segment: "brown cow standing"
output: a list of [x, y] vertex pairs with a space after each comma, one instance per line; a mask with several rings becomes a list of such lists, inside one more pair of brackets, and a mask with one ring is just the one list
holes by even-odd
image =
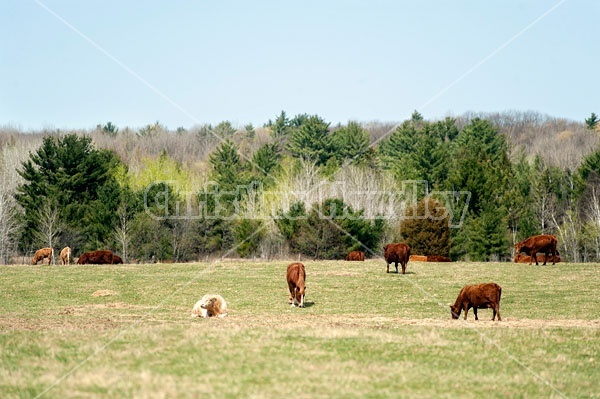
[[109, 250], [98, 250], [94, 251], [82, 253], [78, 260], [77, 264], [109, 264], [122, 263], [122, 259]]
[[304, 300], [306, 288], [305, 282], [306, 278], [305, 268], [302, 263], [297, 262], [289, 265], [287, 269], [286, 277], [290, 294], [289, 302], [293, 307], [298, 306], [302, 308], [304, 307]]
[[525, 240], [515, 244], [516, 253], [524, 253], [531, 257], [530, 264], [535, 259], [537, 265], [539, 265], [537, 257], [538, 252], [544, 253], [545, 257], [543, 265], [546, 265], [546, 261], [548, 258], [548, 254], [552, 254], [553, 265], [554, 265], [557, 252], [556, 248], [557, 246], [557, 238], [552, 235], [539, 235], [530, 237]]
[[67, 246], [62, 249], [60, 253], [61, 265], [70, 265], [72, 257], [72, 252], [70, 247]]
[[501, 321], [500, 311], [499, 311], [501, 295], [501, 288], [498, 284], [491, 282], [493, 283], [487, 283], [475, 285], [468, 285], [462, 288], [454, 304], [450, 306], [451, 310], [451, 315], [453, 319], [458, 319], [462, 311], [464, 310], [464, 319], [467, 320], [467, 314], [469, 309], [472, 307], [475, 315], [475, 320], [478, 320], [477, 309], [493, 308], [493, 313], [492, 322], [498, 315], [498, 321]]
[[390, 263], [395, 262], [396, 273], [398, 273], [398, 263], [400, 263], [402, 267], [402, 274], [405, 274], [406, 266], [409, 260], [410, 256], [410, 247], [404, 243], [400, 243], [396, 244], [392, 243], [385, 246], [384, 249], [384, 255], [387, 265], [387, 273], [389, 273], [389, 267]]
[[44, 258], [48, 258], [48, 266], [51, 262], [53, 257], [54, 257], [54, 253], [53, 248], [47, 247], [48, 248], [43, 248], [36, 251], [32, 260], [32, 264], [35, 265], [41, 260], [43, 264]]
[[348, 261], [363, 261], [365, 260], [365, 256], [363, 252], [361, 251], [352, 251], [346, 256], [345, 260]]

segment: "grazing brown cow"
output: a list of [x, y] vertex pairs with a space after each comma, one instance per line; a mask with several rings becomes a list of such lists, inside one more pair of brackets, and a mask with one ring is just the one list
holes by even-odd
[[48, 248], [43, 248], [36, 251], [32, 260], [32, 264], [35, 265], [41, 260], [43, 264], [44, 259], [48, 258], [48, 266], [51, 262], [53, 257], [54, 257], [54, 253], [53, 248], [47, 247]]
[[557, 246], [557, 238], [552, 235], [539, 235], [530, 237], [525, 240], [515, 244], [516, 253], [524, 253], [531, 257], [530, 264], [535, 259], [537, 265], [539, 265], [538, 260], [536, 255], [538, 252], [546, 254], [543, 265], [546, 265], [546, 261], [548, 258], [548, 254], [552, 254], [553, 265], [554, 265], [557, 252], [556, 248]]
[[363, 252], [361, 251], [352, 251], [346, 256], [345, 260], [348, 261], [363, 261], [365, 260], [365, 256]]
[[493, 313], [492, 322], [498, 315], [498, 321], [501, 321], [501, 318], [499, 309], [502, 289], [498, 284], [491, 282], [493, 283], [487, 283], [475, 285], [468, 285], [462, 288], [454, 304], [450, 306], [451, 310], [451, 315], [453, 319], [458, 319], [462, 311], [464, 310], [464, 319], [467, 320], [467, 314], [469, 309], [472, 307], [475, 315], [475, 320], [478, 320], [477, 309], [493, 308]]
[[62, 249], [60, 253], [61, 265], [70, 265], [72, 258], [72, 252], [70, 247], [67, 246]]
[[115, 254], [113, 254], [113, 262], [111, 263], [116, 264], [123, 264], [123, 261], [121, 257]]
[[[544, 262], [548, 260], [550, 260], [556, 263], [560, 263], [562, 261], [560, 256], [557, 251], [557, 255], [554, 257], [550, 254], [547, 258], [545, 254], [539, 253], [536, 256], [537, 260], [540, 261]], [[518, 253], [517, 252], [514, 259], [514, 263], [531, 263], [533, 259], [529, 256], [524, 254]]]
[[301, 263], [297, 262], [289, 265], [287, 269], [286, 277], [290, 294], [289, 302], [293, 307], [298, 306], [302, 308], [304, 307], [304, 301], [306, 289], [305, 281], [306, 279], [305, 266]]
[[389, 273], [389, 267], [390, 263], [395, 262], [396, 273], [398, 273], [398, 263], [400, 263], [402, 267], [402, 274], [405, 274], [406, 266], [409, 260], [410, 256], [410, 247], [404, 243], [400, 243], [396, 244], [392, 243], [385, 246], [384, 249], [384, 255], [387, 265], [387, 273]]
[[111, 251], [107, 250], [98, 250], [94, 251], [82, 253], [78, 260], [77, 264], [109, 264], [122, 263], [121, 258], [116, 255]]
[[444, 256], [436, 255], [428, 255], [427, 258], [427, 262], [451, 262], [453, 261], [449, 258]]

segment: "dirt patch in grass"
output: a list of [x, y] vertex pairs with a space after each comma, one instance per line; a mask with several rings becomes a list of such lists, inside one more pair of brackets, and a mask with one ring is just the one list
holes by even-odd
[[509, 318], [500, 322], [481, 319], [477, 321], [473, 319], [466, 320], [420, 319], [399, 318], [365, 315], [278, 315], [273, 317], [241, 315], [230, 314], [227, 319], [214, 320], [202, 319], [197, 323], [208, 323], [219, 328], [256, 328], [261, 327], [280, 330], [310, 328], [381, 329], [389, 329], [401, 326], [429, 327], [462, 329], [467, 328], [512, 328], [531, 329], [554, 328], [583, 328], [600, 329], [600, 320], [563, 319], [551, 320], [521, 319]]

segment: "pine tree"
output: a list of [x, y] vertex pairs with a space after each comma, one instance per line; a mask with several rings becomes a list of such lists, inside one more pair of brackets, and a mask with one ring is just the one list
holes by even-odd
[[308, 117], [298, 130], [294, 131], [291, 135], [287, 145], [287, 149], [293, 157], [300, 158], [316, 162], [317, 165], [325, 165], [329, 159], [334, 156], [334, 152], [329, 131], [329, 124], [317, 115], [313, 115]]
[[451, 244], [450, 233], [450, 216], [444, 207], [442, 203], [432, 198], [423, 198], [417, 204], [412, 207], [408, 208], [401, 223], [401, 234], [404, 240], [411, 248], [412, 254], [449, 256]]
[[25, 181], [17, 189], [15, 198], [24, 209], [25, 226], [20, 242], [22, 249], [35, 243], [34, 233], [38, 228], [38, 221], [35, 217], [36, 211], [46, 206], [57, 207], [61, 224], [73, 240], [71, 245], [90, 249], [101, 245], [108, 240], [117, 221], [114, 211], [117, 207], [121, 189], [115, 178], [116, 170], [121, 163], [112, 151], [95, 149], [90, 137], [81, 137], [74, 134], [61, 137], [45, 137], [41, 146], [22, 166], [18, 173]]

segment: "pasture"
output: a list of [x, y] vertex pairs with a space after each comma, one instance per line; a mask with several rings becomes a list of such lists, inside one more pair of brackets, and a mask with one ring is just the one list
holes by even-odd
[[[409, 262], [406, 275], [386, 274], [383, 259], [360, 262], [330, 261], [305, 261], [307, 277], [306, 309], [290, 308], [285, 273], [288, 262], [225, 261], [212, 263], [96, 266], [4, 266], [0, 268], [0, 398], [136, 397], [141, 398], [336, 398], [475, 398], [600, 397], [600, 264], [561, 264], [538, 267], [511, 263], [431, 263]], [[451, 320], [449, 308], [463, 285], [493, 281], [502, 286], [501, 322], [491, 322], [492, 310], [480, 310], [478, 322], [470, 309], [468, 319]], [[229, 314], [226, 318], [192, 319], [189, 314], [194, 303], [206, 293], [220, 293], [229, 303]]]

